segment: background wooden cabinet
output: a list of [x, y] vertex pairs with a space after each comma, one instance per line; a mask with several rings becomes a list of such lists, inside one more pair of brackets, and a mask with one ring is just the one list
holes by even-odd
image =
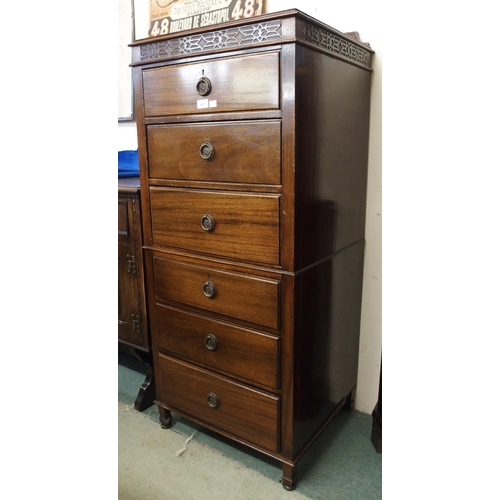
[[151, 354], [151, 344], [147, 316], [142, 251], [142, 237], [139, 178], [119, 178], [118, 185], [118, 339], [121, 350], [129, 352], [146, 364], [147, 372], [146, 380], [142, 385], [135, 403], [135, 408], [140, 411], [150, 406], [153, 402], [155, 394]]

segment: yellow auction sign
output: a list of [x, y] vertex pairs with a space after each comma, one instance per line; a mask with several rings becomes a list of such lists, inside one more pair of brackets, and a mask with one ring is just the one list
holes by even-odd
[[263, 0], [150, 0], [150, 24], [149, 35], [153, 37], [226, 22], [243, 18], [249, 18], [262, 13]]

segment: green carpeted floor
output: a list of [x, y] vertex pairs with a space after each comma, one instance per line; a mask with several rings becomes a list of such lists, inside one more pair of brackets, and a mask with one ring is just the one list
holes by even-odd
[[145, 376], [144, 366], [131, 357], [119, 353], [118, 377], [119, 451], [119, 500], [222, 500], [308, 499], [323, 500], [378, 500], [382, 498], [382, 454], [377, 454], [371, 442], [372, 416], [356, 411], [343, 411], [337, 415], [300, 461], [297, 468], [298, 482], [296, 491], [286, 492], [279, 482], [282, 469], [277, 462], [173, 414], [173, 428], [167, 430], [161, 429], [158, 410], [155, 405], [141, 413], [134, 409], [133, 404]]

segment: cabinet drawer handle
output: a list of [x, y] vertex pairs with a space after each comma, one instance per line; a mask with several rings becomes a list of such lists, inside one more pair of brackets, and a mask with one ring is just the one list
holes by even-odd
[[206, 281], [203, 286], [203, 292], [206, 297], [210, 298], [214, 298], [216, 294], [216, 288], [214, 283], [210, 281]]
[[207, 395], [207, 401], [209, 406], [213, 408], [217, 408], [219, 406], [220, 402], [219, 398], [218, 397], [215, 393], [212, 392]]
[[215, 226], [215, 222], [214, 218], [210, 215], [209, 214], [205, 214], [201, 219], [201, 226], [205, 231], [210, 232], [214, 230]]
[[206, 161], [210, 161], [215, 155], [215, 149], [213, 145], [209, 142], [204, 142], [200, 147], [200, 155], [202, 159]]
[[206, 77], [201, 77], [197, 83], [196, 88], [197, 91], [200, 96], [208, 96], [211, 92], [212, 88], [211, 81]]
[[218, 341], [215, 335], [211, 334], [208, 334], [205, 338], [205, 344], [207, 348], [208, 349], [212, 351], [216, 351], [218, 347]]

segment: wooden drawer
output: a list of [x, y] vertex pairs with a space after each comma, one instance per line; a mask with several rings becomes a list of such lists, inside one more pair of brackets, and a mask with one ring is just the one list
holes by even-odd
[[[279, 84], [279, 52], [272, 52], [185, 64], [143, 70], [144, 108], [145, 116], [179, 115], [199, 113], [215, 113], [236, 111], [278, 109], [280, 105]], [[200, 95], [196, 89], [200, 78], [208, 78], [211, 85], [211, 92], [205, 96]]]
[[[274, 265], [279, 265], [280, 261], [279, 207], [280, 203], [280, 194], [259, 194], [189, 189], [161, 188], [151, 187], [150, 192], [153, 243], [157, 245], [164, 245], [211, 255]], [[209, 216], [213, 220], [214, 228], [206, 231], [202, 226], [202, 218], [210, 225]]]
[[254, 331], [169, 307], [157, 303], [156, 310], [156, 326], [158, 346], [160, 350], [181, 356], [194, 362], [217, 370], [221, 370], [235, 377], [257, 382], [272, 388], [279, 388], [279, 337]]
[[[160, 354], [159, 359], [159, 378], [161, 386], [169, 389], [163, 391], [162, 401], [174, 410], [178, 410], [235, 436], [243, 440], [271, 451], [279, 451], [279, 445], [280, 397], [275, 395], [263, 392], [188, 364]], [[213, 395], [210, 400], [214, 407], [209, 404], [209, 395]]]
[[[148, 126], [147, 130], [148, 138], [149, 166], [150, 177], [155, 178], [243, 183], [281, 184], [281, 123], [277, 121], [258, 121], [209, 124], [163, 125]], [[205, 160], [201, 154], [202, 146], [209, 154]]]
[[[174, 301], [241, 320], [275, 329], [279, 329], [279, 281], [277, 280], [217, 269], [211, 267], [188, 264], [160, 257], [154, 255], [154, 273], [156, 298]], [[209, 298], [210, 291], [215, 289], [215, 293]]]

